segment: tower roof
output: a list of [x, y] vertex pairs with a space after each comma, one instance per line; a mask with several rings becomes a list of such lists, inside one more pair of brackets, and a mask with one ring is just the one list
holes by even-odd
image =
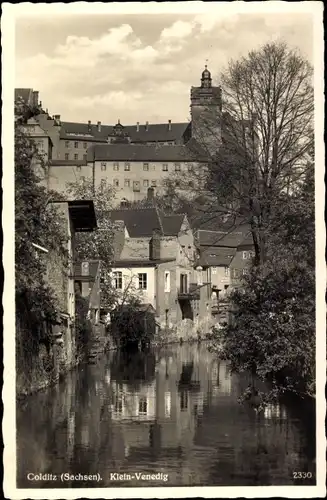
[[205, 68], [203, 72], [202, 73], [202, 79], [211, 79], [211, 74], [209, 70], [207, 69], [207, 65], [205, 65]]
[[210, 88], [212, 84], [212, 80], [210, 71], [208, 69], [206, 64], [203, 72], [202, 73], [201, 83], [201, 87], [208, 88]]

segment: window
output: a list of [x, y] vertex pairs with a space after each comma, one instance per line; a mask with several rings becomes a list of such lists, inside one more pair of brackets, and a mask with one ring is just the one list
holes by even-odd
[[192, 165], [188, 165], [188, 171], [191, 172], [193, 171], [193, 166]]
[[188, 293], [188, 287], [187, 278], [188, 278], [187, 274], [181, 274], [180, 277], [180, 293]]
[[170, 292], [170, 273], [169, 271], [165, 271], [165, 275], [164, 290], [166, 292]]
[[163, 172], [164, 171], [168, 171], [168, 164], [163, 164], [162, 167]]
[[74, 154], [74, 160], [78, 160], [78, 154]]
[[180, 183], [177, 179], [175, 182], [175, 186], [178, 187], [180, 187]]
[[145, 171], [149, 171], [149, 163], [143, 163], [143, 170]]
[[87, 149], [87, 144], [85, 141], [83, 144], [83, 148], [86, 149]]
[[65, 141], [65, 147], [68, 148], [69, 148], [69, 141]]
[[143, 185], [144, 187], [148, 187], [149, 185], [149, 180], [145, 180], [147, 179], [143, 180]]
[[182, 391], [180, 394], [180, 408], [182, 411], [187, 409], [188, 407], [188, 392], [186, 391]]
[[113, 183], [114, 187], [119, 187], [119, 180], [118, 179], [114, 179]]
[[122, 289], [122, 272], [118, 271], [117, 271], [113, 273], [114, 281], [114, 285], [116, 289]]
[[106, 165], [107, 167], [106, 162], [102, 162], [101, 165], [101, 171], [105, 171], [106, 169]]
[[119, 171], [119, 163], [117, 162], [116, 161], [113, 165], [113, 170], [115, 171]]
[[133, 181], [133, 191], [136, 192], [140, 192], [140, 182], [138, 181]]
[[77, 166], [76, 168], [79, 173], [81, 170], [81, 166]]
[[225, 276], [227, 276], [228, 277], [230, 273], [229, 267], [225, 266], [224, 270], [225, 274]]
[[143, 289], [146, 290], [147, 288], [147, 274], [145, 273], [139, 273], [138, 275], [139, 285], [139, 289]]
[[175, 171], [180, 171], [181, 169], [180, 163], [175, 163], [174, 167], [175, 165]]
[[151, 186], [154, 187], [156, 187], [157, 183], [156, 184], [156, 180], [152, 180], [151, 182]]
[[165, 396], [164, 394], [165, 400], [165, 417], [170, 417], [171, 411], [171, 393], [169, 392], [165, 392]]
[[87, 154], [84, 154], [83, 156], [83, 160], [86, 161], [87, 161]]
[[254, 252], [252, 251], [243, 251], [243, 259], [245, 260], [250, 259], [254, 257]]
[[130, 163], [125, 163], [124, 168], [125, 171], [130, 171]]
[[130, 179], [125, 179], [124, 182], [124, 186], [126, 187], [130, 187]]
[[123, 402], [121, 398], [117, 398], [116, 402], [115, 403], [115, 412], [118, 413], [122, 413], [123, 411]]
[[77, 148], [78, 148], [78, 144], [80, 144], [78, 142], [74, 142], [74, 147]]
[[249, 270], [246, 268], [245, 267], [242, 271], [243, 276], [244, 276], [249, 274]]
[[69, 153], [65, 153], [65, 160], [69, 160]]
[[139, 401], [139, 414], [147, 415], [147, 399], [145, 397], [141, 397]]

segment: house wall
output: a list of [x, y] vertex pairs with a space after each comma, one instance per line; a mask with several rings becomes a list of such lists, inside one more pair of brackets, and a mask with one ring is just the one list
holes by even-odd
[[250, 268], [252, 263], [251, 252], [253, 256], [254, 254], [253, 245], [245, 245], [238, 248], [236, 254], [233, 259], [230, 265], [230, 271], [231, 287], [239, 287], [242, 282], [242, 277]]
[[[114, 272], [122, 272], [122, 291], [117, 290], [121, 295], [122, 299], [125, 294], [130, 293], [135, 296], [140, 298], [143, 303], [150, 303], [156, 309], [156, 294], [155, 271], [154, 267], [142, 267], [140, 264], [140, 267], [133, 267], [129, 268], [125, 267], [116, 267], [112, 268], [112, 278]], [[138, 274], [143, 273], [147, 275], [147, 289], [145, 290], [139, 289]]]
[[90, 166], [86, 166], [64, 165], [65, 166], [50, 165], [48, 169], [48, 184], [49, 188], [58, 192], [62, 193], [66, 192], [68, 182], [83, 182], [84, 179], [92, 179], [92, 169]]
[[[213, 287], [216, 286], [220, 290], [219, 294], [219, 298], [225, 298], [228, 294], [231, 282], [230, 273], [230, 266], [213, 266], [209, 268], [211, 283]], [[225, 287], [229, 287], [226, 290]]]

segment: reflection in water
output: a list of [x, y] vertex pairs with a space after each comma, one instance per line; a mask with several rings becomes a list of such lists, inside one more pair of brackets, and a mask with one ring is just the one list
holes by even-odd
[[[112, 352], [97, 365], [84, 366], [73, 372], [59, 386], [30, 397], [17, 413], [18, 445], [18, 487], [91, 487], [144, 486], [150, 483], [135, 479], [135, 473], [168, 473], [168, 482], [151, 483], [151, 486], [194, 485], [278, 485], [293, 484], [293, 471], [312, 471], [312, 485], [315, 477], [311, 442], [316, 441], [313, 435], [307, 435], [297, 415], [284, 404], [269, 405], [262, 414], [257, 415], [250, 406], [239, 405], [237, 399], [248, 382], [246, 378], [230, 374], [227, 362], [216, 359], [204, 345], [184, 345], [159, 349], [153, 352], [126, 354]], [[100, 474], [102, 480], [99, 484], [92, 480], [44, 481], [27, 481], [27, 472], [60, 474], [65, 471], [74, 474]], [[134, 475], [132, 480], [113, 481], [111, 474], [116, 472]]]

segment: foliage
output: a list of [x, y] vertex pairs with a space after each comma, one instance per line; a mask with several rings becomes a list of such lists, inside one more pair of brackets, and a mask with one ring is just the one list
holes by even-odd
[[76, 234], [76, 253], [79, 260], [96, 259], [101, 260], [102, 271], [101, 286], [101, 306], [110, 309], [113, 303], [113, 298], [114, 292], [110, 275], [111, 268], [114, 256], [114, 250], [113, 245], [114, 241], [115, 225], [109, 220], [108, 213], [112, 208], [113, 190], [110, 184], [105, 181], [100, 186], [94, 187], [92, 179], [87, 179], [82, 182], [77, 182], [67, 183], [67, 195], [76, 199], [84, 199], [93, 200], [97, 219], [97, 229], [91, 233], [80, 233]]
[[92, 326], [90, 321], [88, 318], [89, 304], [87, 299], [78, 294], [75, 294], [75, 335], [77, 351], [78, 355], [83, 357], [86, 353], [88, 344], [92, 334]]
[[267, 260], [259, 267], [254, 267], [249, 275], [245, 277], [243, 288], [234, 292], [231, 298], [234, 311], [233, 323], [224, 330], [215, 332], [216, 336], [215, 345], [217, 349], [223, 345], [221, 354], [231, 360], [233, 370], [246, 370], [263, 380], [269, 380], [274, 385], [271, 394], [290, 390], [301, 395], [313, 395], [315, 390], [315, 257], [314, 168], [311, 162], [304, 185], [297, 193], [279, 199], [280, 204], [272, 222], [270, 231], [267, 235]]
[[41, 335], [39, 325], [46, 321], [53, 321], [57, 310], [57, 299], [46, 281], [46, 263], [40, 254], [37, 255], [32, 243], [45, 247], [49, 251], [54, 250], [65, 257], [65, 235], [61, 218], [55, 207], [48, 203], [52, 200], [52, 192], [47, 192], [46, 188], [41, 185], [41, 180], [37, 172], [41, 169], [46, 168], [34, 144], [25, 133], [20, 123], [16, 122], [15, 127], [15, 278], [16, 310], [18, 316], [30, 325], [29, 331], [33, 334], [28, 339], [33, 349], [37, 349], [39, 336]]

